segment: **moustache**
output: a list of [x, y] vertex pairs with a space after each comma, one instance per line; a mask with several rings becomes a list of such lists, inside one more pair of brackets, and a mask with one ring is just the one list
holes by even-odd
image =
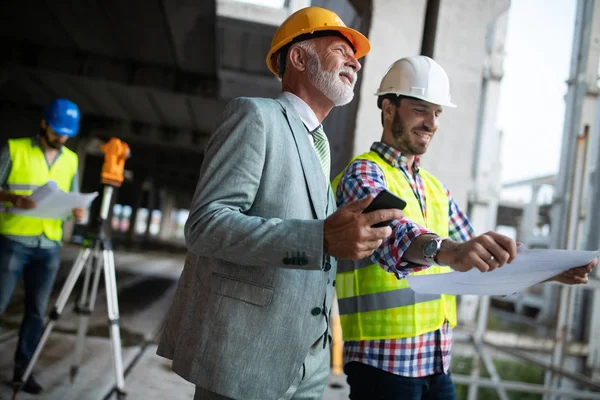
[[344, 73], [350, 75], [352, 78], [352, 84], [354, 85], [356, 82], [357, 78], [357, 74], [355, 70], [349, 67], [341, 67], [336, 71], [337, 75]]
[[427, 133], [433, 133], [433, 131], [432, 129], [425, 126], [420, 126], [422, 127], [414, 128], [413, 130], [426, 132]]

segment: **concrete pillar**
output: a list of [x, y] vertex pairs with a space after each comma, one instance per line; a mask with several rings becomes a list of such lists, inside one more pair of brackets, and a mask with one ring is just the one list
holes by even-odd
[[[589, 91], [585, 100], [584, 111], [587, 122], [591, 127], [592, 136], [590, 142], [588, 157], [590, 161], [589, 172], [590, 190], [588, 194], [588, 216], [582, 236], [585, 242], [584, 247], [589, 250], [594, 250], [600, 248], [600, 235], [598, 231], [598, 223], [600, 219], [600, 94], [598, 90], [600, 85], [600, 48], [600, 5], [597, 1], [594, 8], [594, 21], [592, 33], [594, 39], [591, 44], [590, 57], [588, 61], [587, 78]], [[600, 379], [600, 291], [585, 293], [586, 297], [585, 302], [589, 308], [589, 312], [584, 316], [581, 324], [589, 341], [589, 356], [586, 360], [586, 367], [590, 368], [593, 379]], [[600, 274], [600, 269], [596, 267], [592, 274], [597, 278]], [[595, 93], [591, 90], [596, 86]], [[595, 109], [593, 106], [595, 96]]]
[[523, 208], [523, 214], [519, 229], [520, 237], [517, 239], [527, 245], [529, 245], [533, 235], [533, 230], [537, 225], [539, 217], [539, 212], [538, 195], [541, 186], [538, 184], [533, 184], [531, 187], [531, 198], [529, 203]]
[[[476, 232], [481, 233], [496, 229], [497, 212], [501, 188], [500, 181], [500, 148], [502, 136], [496, 125], [501, 82], [503, 75], [502, 65], [504, 54], [504, 45], [507, 27], [508, 13], [506, 8], [497, 18], [491, 20], [487, 28], [486, 53], [482, 62], [484, 66], [481, 77], [480, 103], [477, 109], [476, 120], [476, 126], [471, 174], [473, 185], [469, 192], [468, 215]], [[466, 295], [460, 297], [460, 307], [458, 311], [458, 316], [460, 323], [474, 324], [478, 306], [481, 301], [486, 308], [489, 303], [489, 299], [482, 297]], [[452, 190], [455, 197], [460, 195], [454, 187]], [[507, 9], [509, 4], [505, 3]]]
[[152, 218], [152, 213], [156, 206], [157, 191], [155, 186], [153, 182], [149, 182], [148, 186], [146, 206], [148, 210], [148, 215], [145, 233], [144, 236], [145, 240], [150, 239], [150, 229]]
[[138, 193], [131, 205], [132, 209], [128, 230], [126, 235], [127, 237], [127, 241], [129, 248], [133, 245], [135, 241], [136, 235], [135, 225], [139, 209], [142, 205], [143, 198], [144, 192], [142, 181], [138, 182], [134, 181], [135, 188], [134, 193]]
[[172, 219], [172, 213], [174, 209], [175, 202], [175, 198], [173, 194], [163, 189], [161, 192], [160, 201], [161, 199], [161, 214], [162, 216], [160, 224], [159, 237], [162, 240], [167, 241], [173, 239], [174, 229], [174, 222]]

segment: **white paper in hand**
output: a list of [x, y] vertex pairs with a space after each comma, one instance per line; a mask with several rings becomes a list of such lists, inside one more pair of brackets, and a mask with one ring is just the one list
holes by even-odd
[[46, 184], [40, 187], [33, 192], [29, 197], [37, 203], [35, 204], [41, 203], [50, 196], [54, 193], [59, 190], [59, 189], [55, 181], [48, 181]]
[[490, 272], [483, 273], [474, 268], [467, 272], [452, 272], [443, 274], [410, 276], [406, 278], [409, 285], [415, 292], [424, 294], [479, 295], [509, 295], [523, 290], [542, 281], [566, 271], [571, 268], [586, 265], [596, 257], [600, 255], [600, 251], [585, 251], [546, 249], [520, 249], [514, 261], [510, 264], [506, 264], [502, 267]]
[[10, 208], [8, 212], [14, 214], [39, 218], [54, 219], [64, 219], [72, 214], [72, 209], [77, 208], [87, 208], [92, 201], [97, 197], [98, 193], [94, 192], [89, 194], [73, 193], [67, 193], [58, 188], [57, 184], [53, 181], [49, 181], [48, 183], [35, 190], [30, 197], [36, 202], [36, 207], [32, 209], [26, 210], [14, 208]]

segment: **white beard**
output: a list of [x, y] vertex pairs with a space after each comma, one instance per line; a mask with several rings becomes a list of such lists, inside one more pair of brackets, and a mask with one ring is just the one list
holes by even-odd
[[[328, 72], [322, 71], [319, 58], [316, 54], [312, 54], [308, 64], [308, 77], [315, 87], [319, 90], [337, 106], [345, 105], [352, 101], [354, 94], [353, 90], [356, 82], [356, 73], [351, 67], [344, 67]], [[343, 72], [353, 76], [352, 83], [353, 84], [349, 85], [343, 81], [339, 75]]]

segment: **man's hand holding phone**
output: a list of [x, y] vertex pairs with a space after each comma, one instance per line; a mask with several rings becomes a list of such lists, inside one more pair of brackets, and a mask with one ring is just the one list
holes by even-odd
[[341, 207], [325, 220], [324, 233], [324, 248], [327, 253], [341, 259], [357, 260], [370, 256], [381, 244], [384, 239], [392, 235], [392, 230], [389, 226], [391, 221], [404, 218], [404, 214], [401, 210], [406, 204], [403, 200], [386, 191], [382, 191], [376, 197], [370, 195]]
[[[363, 210], [363, 214], [367, 214], [377, 210], [395, 209], [402, 210], [406, 207], [407, 203], [401, 198], [384, 189], [380, 192], [378, 194], [372, 202]], [[377, 223], [372, 227], [381, 227], [388, 226], [395, 218], [393, 219]]]

